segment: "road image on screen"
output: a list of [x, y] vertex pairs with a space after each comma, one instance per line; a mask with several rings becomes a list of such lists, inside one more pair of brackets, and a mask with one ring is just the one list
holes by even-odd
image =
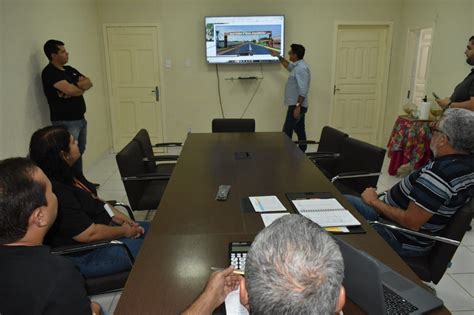
[[237, 64], [248, 63], [271, 62], [278, 62], [278, 58], [271, 55], [273, 50], [281, 56], [283, 51], [284, 16], [255, 16], [253, 17], [206, 17], [206, 55], [208, 63], [222, 63]]

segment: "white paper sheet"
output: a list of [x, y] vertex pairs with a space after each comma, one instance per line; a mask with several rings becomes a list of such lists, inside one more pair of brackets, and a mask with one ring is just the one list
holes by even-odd
[[264, 223], [265, 227], [269, 226], [272, 222], [281, 217], [290, 214], [287, 212], [284, 212], [280, 213], [262, 213], [261, 216]]
[[276, 196], [272, 195], [274, 196], [257, 196], [249, 197], [249, 199], [252, 204], [252, 205], [256, 212], [268, 212], [281, 211], [285, 211], [287, 210]]
[[229, 315], [249, 315], [248, 311], [247, 310], [240, 302], [240, 289], [238, 289], [233, 291], [228, 294], [225, 300], [226, 314]]
[[361, 223], [334, 198], [322, 199], [313, 198], [313, 199], [292, 200], [299, 213], [323, 227], [353, 226], [357, 226]]

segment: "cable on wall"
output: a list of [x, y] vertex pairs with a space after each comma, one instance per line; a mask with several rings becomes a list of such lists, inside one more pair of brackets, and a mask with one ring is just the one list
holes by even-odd
[[260, 62], [261, 77], [256, 87], [254, 92], [242, 114], [240, 117], [242, 119], [247, 111], [253, 100], [258, 91], [262, 81], [264, 78], [263, 71], [263, 67], [261, 63]]
[[216, 64], [216, 68], [217, 82], [218, 92], [219, 102], [222, 116], [223, 120], [225, 117], [223, 107], [221, 94], [220, 79], [218, 67], [218, 64]]

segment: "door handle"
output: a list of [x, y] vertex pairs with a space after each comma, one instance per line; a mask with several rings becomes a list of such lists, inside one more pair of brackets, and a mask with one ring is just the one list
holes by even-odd
[[155, 89], [151, 91], [154, 93], [155, 93], [155, 99], [158, 103], [159, 99], [159, 95], [160, 97], [159, 90], [158, 86], [155, 86]]
[[335, 96], [336, 91], [340, 91], [340, 89], [335, 87], [337, 86], [335, 84], [334, 87], [333, 93]]

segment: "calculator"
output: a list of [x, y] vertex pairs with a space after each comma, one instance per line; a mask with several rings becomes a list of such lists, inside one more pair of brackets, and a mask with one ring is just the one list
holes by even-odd
[[242, 271], [245, 271], [245, 265], [246, 261], [247, 253], [249, 250], [252, 243], [253, 242], [244, 241], [246, 242], [233, 242], [229, 243], [229, 252], [230, 264], [234, 266], [237, 270], [238, 269]]

